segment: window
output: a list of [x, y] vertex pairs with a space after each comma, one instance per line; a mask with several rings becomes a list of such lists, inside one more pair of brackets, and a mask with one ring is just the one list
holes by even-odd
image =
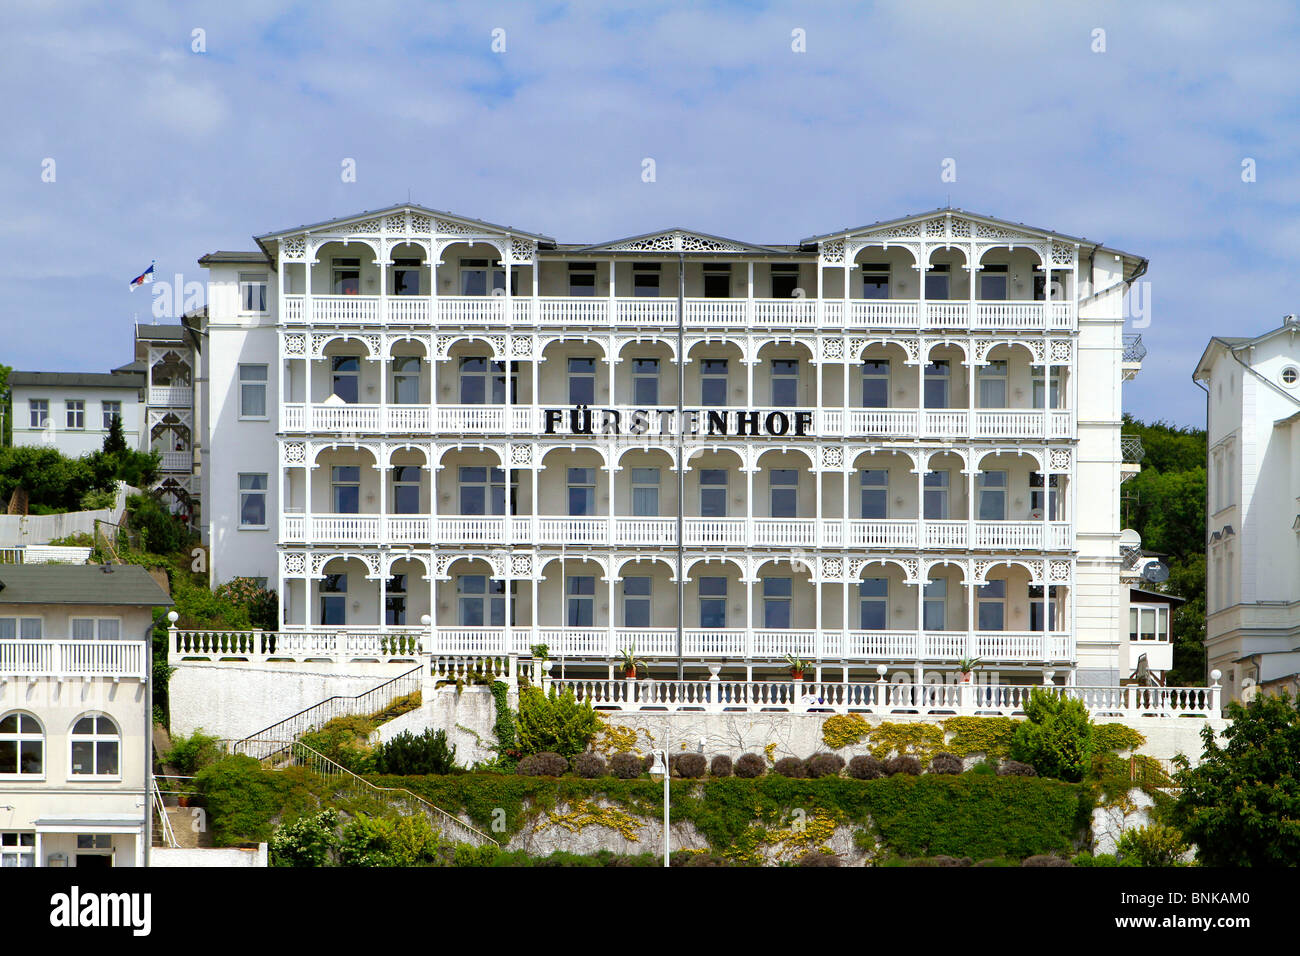
[[326, 574], [322, 579], [320, 585], [320, 624], [327, 626], [340, 626], [346, 624], [347, 578], [346, 574]]
[[360, 358], [355, 356], [333, 356], [331, 360], [332, 380], [332, 390], [333, 394], [348, 404], [356, 404], [359, 400], [359, 388]]
[[28, 404], [29, 406], [29, 427], [34, 428], [44, 428], [48, 425], [49, 407], [49, 402], [45, 399], [31, 399]]
[[978, 521], [1006, 521], [1006, 496], [1008, 477], [1007, 471], [986, 471], [977, 474], [976, 487], [978, 498]]
[[69, 429], [84, 429], [85, 425], [85, 404], [84, 400], [65, 400], [66, 420], [66, 427]]
[[1300, 370], [1293, 366], [1289, 366], [1283, 369], [1280, 376], [1282, 383], [1288, 387], [1294, 387], [1300, 380]]
[[360, 466], [332, 466], [331, 471], [331, 481], [333, 512], [337, 514], [358, 514], [360, 501]]
[[0, 719], [0, 776], [44, 776], [44, 732], [36, 717], [22, 713], [10, 713]]
[[505, 473], [503, 469], [484, 466], [462, 466], [459, 470], [460, 515], [505, 515]]
[[35, 833], [3, 832], [0, 836], [0, 868], [26, 868], [35, 866]]
[[504, 404], [507, 400], [507, 377], [509, 381], [509, 402], [517, 402], [518, 362], [509, 362], [509, 373], [505, 362], [491, 362], [485, 357], [467, 357], [460, 360], [460, 403], [465, 404], [487, 404], [490, 398], [491, 404]]
[[787, 629], [791, 627], [792, 602], [792, 578], [763, 578], [763, 612], [764, 627], [771, 629]]
[[596, 263], [570, 263], [568, 267], [569, 285], [569, 296], [592, 297], [596, 294]]
[[[477, 259], [462, 259], [460, 263], [461, 285], [461, 294], [468, 296], [485, 296], [490, 294], [488, 287], [489, 266], [491, 268], [491, 291], [505, 290], [505, 275], [499, 260]], [[518, 294], [519, 269], [511, 269], [511, 294]]]
[[[1055, 270], [1052, 273], [1051, 298], [1055, 303], [1065, 300], [1068, 287], [1069, 271]], [[1033, 277], [1033, 295], [1035, 301], [1044, 301], [1046, 296], [1045, 275], [1040, 266], [1035, 266]]]
[[268, 370], [267, 365], [239, 364], [238, 369], [240, 392], [240, 407], [239, 414], [241, 418], [265, 419], [267, 415], [267, 392]]
[[633, 402], [639, 406], [653, 406], [659, 403], [660, 364], [658, 359], [650, 358], [633, 359], [632, 365], [633, 387]]
[[[1034, 409], [1055, 408], [1061, 407], [1060, 392], [1060, 372], [1054, 370], [1051, 376], [1050, 391], [1045, 376], [1043, 366], [1034, 366], [1031, 371], [1032, 391], [1032, 404]], [[1050, 394], [1050, 406], [1046, 403]]]
[[567, 579], [567, 625], [573, 627], [592, 627], [595, 621], [594, 608], [595, 576], [572, 576]]
[[925, 298], [932, 300], [947, 300], [950, 296], [949, 264], [931, 265], [925, 276]]
[[110, 430], [114, 419], [121, 419], [121, 401], [102, 401], [102, 419], [104, 431]]
[[728, 361], [724, 359], [704, 359], [701, 368], [701, 403], [707, 407], [721, 407], [728, 405], [728, 395], [727, 391], [728, 379]]
[[74, 723], [70, 737], [71, 755], [70, 767], [72, 775], [117, 776], [120, 772], [120, 733], [114, 722], [105, 715], [82, 717]]
[[[1042, 586], [1030, 586], [1028, 590], [1030, 630], [1035, 631], [1043, 631], [1043, 614], [1044, 608]], [[1050, 586], [1048, 594], [1049, 599], [1047, 605], [1049, 624], [1049, 630], [1055, 630], [1057, 626], [1056, 617], [1056, 606], [1057, 590], [1056, 586]]]
[[799, 264], [772, 264], [771, 269], [771, 297], [776, 298], [790, 298], [794, 296], [799, 280]]
[[241, 311], [245, 313], [263, 313], [267, 312], [266, 300], [267, 296], [267, 278], [265, 274], [247, 273], [241, 273], [239, 279], [239, 286], [241, 302]]
[[979, 271], [979, 293], [978, 298], [982, 300], [999, 301], [1008, 299], [1008, 288], [1009, 270], [1007, 264], [990, 264], [982, 267]]
[[624, 627], [649, 627], [651, 623], [652, 580], [649, 576], [627, 577], [623, 582], [624, 606]]
[[794, 469], [774, 469], [769, 474], [770, 506], [770, 516], [776, 518], [796, 518], [798, 511], [798, 495], [799, 473]]
[[596, 514], [596, 468], [568, 468], [567, 473], [568, 488], [569, 516], [591, 516]]
[[946, 520], [949, 516], [949, 471], [927, 471], [923, 481], [924, 503], [924, 518], [934, 520]]
[[799, 365], [798, 360], [773, 360], [771, 368], [772, 405], [778, 407], [795, 407], [798, 403]]
[[701, 469], [700, 474], [700, 513], [702, 517], [722, 518], [727, 516], [728, 494], [728, 477], [726, 469]]
[[421, 514], [420, 492], [421, 488], [421, 469], [417, 466], [395, 466], [393, 470], [393, 514]]
[[[491, 626], [499, 627], [506, 626], [505, 581], [490, 579], [484, 575], [462, 575], [457, 580], [459, 625], [466, 627]], [[512, 587], [510, 620], [514, 622], [514, 595]]]
[[120, 620], [116, 618], [70, 618], [71, 636], [74, 640], [117, 640], [121, 638], [120, 627]]
[[417, 258], [396, 258], [392, 270], [392, 285], [391, 294], [396, 295], [418, 295], [420, 291], [420, 271], [421, 261]]
[[726, 298], [730, 296], [731, 265], [725, 264], [703, 264], [704, 298]]
[[890, 396], [890, 362], [886, 359], [865, 360], [862, 365], [862, 407], [867, 408], [884, 408], [889, 406]]
[[[1031, 517], [1042, 517], [1044, 505], [1043, 492], [1043, 478], [1041, 473], [1033, 472], [1030, 476], [1030, 501]], [[1060, 507], [1060, 497], [1058, 493], [1058, 475], [1049, 475], [1049, 490], [1048, 503], [1049, 507], [1046, 516], [1048, 520], [1061, 520]]]
[[385, 591], [385, 621], [386, 625], [400, 626], [406, 624], [407, 595], [407, 575], [394, 575], [388, 579]]
[[393, 396], [392, 401], [396, 404], [419, 404], [421, 400], [420, 391], [421, 378], [420, 373], [420, 358], [411, 356], [398, 357], [393, 360]]
[[360, 258], [335, 258], [332, 263], [333, 295], [355, 295], [360, 293]]
[[112, 849], [112, 834], [83, 834], [77, 836], [77, 850], [93, 850], [97, 849], [108, 850]]
[[983, 631], [1005, 631], [1005, 611], [1006, 583], [1005, 579], [989, 581], [977, 589], [977, 629]]
[[632, 515], [638, 517], [659, 517], [659, 502], [660, 468], [632, 468], [631, 473], [632, 501]]
[[890, 268], [888, 263], [867, 263], [862, 266], [863, 294], [863, 299], [888, 299], [890, 295]]
[[946, 612], [947, 578], [937, 578], [929, 581], [924, 585], [923, 602], [923, 629], [930, 631], [941, 631], [946, 629]]
[[40, 640], [42, 636], [42, 630], [43, 622], [41, 618], [0, 618], [0, 639]]
[[632, 264], [633, 284], [633, 292], [635, 297], [656, 297], [660, 296], [661, 280], [661, 263], [643, 263], [637, 262]]
[[867, 469], [861, 473], [860, 503], [861, 519], [888, 519], [888, 510], [889, 472], [884, 469]]
[[1001, 409], [1007, 407], [1007, 391], [1008, 363], [1004, 360], [994, 360], [979, 369], [979, 403], [981, 408]]
[[1170, 641], [1169, 608], [1162, 605], [1130, 607], [1130, 641], [1165, 642]]
[[950, 364], [948, 360], [939, 360], [926, 363], [924, 378], [924, 408], [949, 408], [949, 401], [951, 374]]
[[595, 358], [573, 357], [568, 359], [568, 377], [569, 401], [570, 405], [589, 404], [595, 404], [595, 370], [596, 362]]
[[240, 502], [240, 528], [265, 528], [267, 523], [267, 498], [268, 478], [266, 474], [239, 474]]
[[860, 606], [860, 628], [864, 630], [882, 630], [887, 627], [888, 607], [888, 580], [884, 578], [867, 578], [860, 582], [859, 588]]
[[726, 628], [726, 613], [727, 579], [723, 577], [701, 577], [698, 584], [700, 623], [700, 628]]

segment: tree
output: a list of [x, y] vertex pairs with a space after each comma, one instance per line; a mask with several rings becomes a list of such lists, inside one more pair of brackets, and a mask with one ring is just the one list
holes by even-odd
[[110, 420], [110, 428], [104, 439], [102, 450], [107, 455], [116, 455], [128, 451], [120, 415], [114, 415]]
[[1009, 752], [1011, 759], [1032, 765], [1040, 775], [1072, 782], [1079, 782], [1090, 768], [1093, 749], [1093, 726], [1083, 701], [1061, 697], [1035, 688], [1025, 706], [1026, 721], [1019, 723], [1011, 740]]
[[8, 381], [9, 376], [12, 372], [12, 368], [6, 365], [0, 364], [0, 414], [3, 420], [0, 424], [0, 447], [7, 447], [12, 445], [12, 407], [11, 396]]
[[1187, 839], [1197, 844], [1199, 861], [1206, 866], [1300, 866], [1300, 702], [1284, 693], [1276, 696], [1262, 694], [1247, 706], [1232, 701], [1226, 709], [1230, 722], [1223, 734], [1227, 744], [1220, 744], [1211, 726], [1202, 727], [1202, 762], [1195, 768], [1180, 754], [1175, 779], [1182, 789], [1172, 809], [1173, 822]]
[[559, 754], [567, 759], [585, 751], [599, 729], [600, 720], [588, 701], [578, 703], [572, 690], [557, 695], [553, 688], [549, 697], [536, 687], [521, 689], [519, 714], [517, 722], [519, 747], [524, 754], [551, 752]]

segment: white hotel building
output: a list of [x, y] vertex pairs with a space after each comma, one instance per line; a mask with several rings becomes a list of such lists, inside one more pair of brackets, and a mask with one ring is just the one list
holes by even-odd
[[1122, 299], [1147, 261], [1091, 241], [948, 208], [771, 247], [678, 229], [586, 246], [407, 204], [256, 237], [258, 252], [205, 255], [211, 282], [201, 385], [203, 499], [214, 581], [261, 576], [282, 595], [282, 632], [243, 650], [251, 659], [386, 660], [414, 655], [504, 655], [542, 644], [572, 672], [606, 672], [618, 651], [631, 646], [657, 675], [721, 665], [724, 675], [777, 676], [789, 653], [856, 680], [873, 680], [879, 663], [904, 674], [953, 670], [961, 658], [978, 658], [1004, 682], [1112, 685], [1129, 676], [1128, 585], [1120, 581], [1121, 382], [1138, 368], [1123, 331]]

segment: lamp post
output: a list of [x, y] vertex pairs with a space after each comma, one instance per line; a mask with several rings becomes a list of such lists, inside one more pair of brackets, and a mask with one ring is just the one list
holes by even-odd
[[669, 770], [666, 759], [666, 750], [657, 749], [652, 751], [653, 762], [649, 772], [652, 779], [657, 779], [662, 775], [663, 783], [663, 858], [665, 867], [670, 867], [669, 850]]

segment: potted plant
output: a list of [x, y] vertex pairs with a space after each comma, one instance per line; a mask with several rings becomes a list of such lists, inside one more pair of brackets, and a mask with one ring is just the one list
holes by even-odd
[[808, 663], [796, 656], [792, 655], [787, 655], [785, 660], [790, 672], [791, 680], [798, 682], [803, 681], [804, 672], [808, 667]]
[[957, 665], [959, 669], [961, 683], [970, 683], [972, 678], [972, 671], [982, 662], [977, 658], [963, 658], [958, 661]]
[[622, 650], [620, 650], [618, 659], [620, 667], [623, 671], [625, 679], [635, 681], [638, 667], [648, 668], [647, 663], [636, 658], [635, 644], [630, 647]]

